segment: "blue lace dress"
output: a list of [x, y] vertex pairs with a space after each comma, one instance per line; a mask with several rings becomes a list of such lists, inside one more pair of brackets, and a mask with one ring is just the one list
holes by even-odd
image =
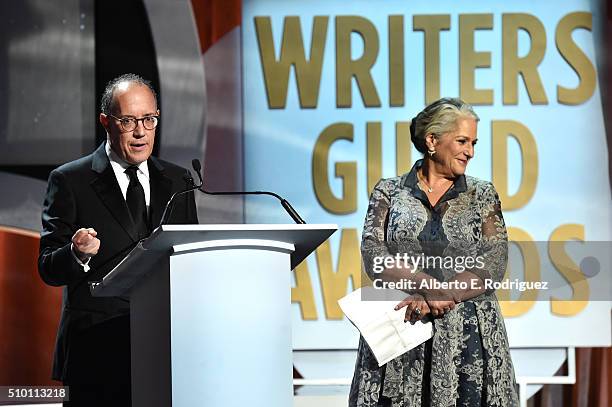
[[[365, 341], [360, 337], [358, 353], [349, 399], [349, 406], [364, 407], [381, 406], [404, 407], [431, 406], [438, 407], [463, 406], [467, 407], [486, 406], [512, 407], [519, 405], [517, 388], [503, 318], [494, 292], [490, 290], [474, 298], [458, 304], [454, 309], [434, 321], [434, 335], [430, 340], [380, 367]], [[486, 257], [486, 268], [469, 270], [483, 279], [501, 280], [505, 272], [507, 256], [507, 234], [501, 211], [500, 201], [492, 184], [469, 176], [460, 176], [435, 206], [431, 206], [425, 194], [418, 188], [416, 171], [423, 162], [418, 160], [410, 172], [400, 177], [381, 180], [372, 191], [362, 237], [362, 256], [366, 272], [373, 279], [372, 267], [373, 257], [390, 255], [389, 246], [397, 245], [419, 251], [418, 245], [433, 241], [445, 252], [461, 247], [488, 247], [480, 252]], [[442, 269], [432, 275], [442, 281], [454, 277], [454, 272]], [[503, 242], [504, 244], [487, 244], [492, 242]]]

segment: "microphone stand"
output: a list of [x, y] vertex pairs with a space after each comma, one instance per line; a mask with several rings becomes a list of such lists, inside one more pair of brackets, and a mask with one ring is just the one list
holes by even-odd
[[198, 159], [193, 159], [192, 164], [193, 168], [200, 181], [200, 185], [197, 189], [203, 193], [209, 195], [267, 195], [272, 196], [279, 200], [284, 209], [290, 216], [296, 224], [306, 224], [306, 223], [288, 201], [276, 193], [267, 191], [208, 191], [203, 188], [203, 179], [201, 173], [201, 165]]

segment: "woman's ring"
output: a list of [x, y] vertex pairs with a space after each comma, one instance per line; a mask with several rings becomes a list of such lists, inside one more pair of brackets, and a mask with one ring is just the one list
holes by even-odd
[[415, 314], [420, 315], [421, 313], [421, 312], [420, 308], [416, 308], [414, 311]]

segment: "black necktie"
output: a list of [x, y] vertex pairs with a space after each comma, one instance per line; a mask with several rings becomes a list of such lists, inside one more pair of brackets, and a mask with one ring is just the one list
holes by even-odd
[[134, 166], [130, 166], [125, 171], [130, 180], [127, 190], [126, 196], [126, 200], [131, 216], [140, 238], [145, 238], [148, 234], [148, 228], [146, 204], [144, 190], [138, 179], [137, 174], [138, 167]]

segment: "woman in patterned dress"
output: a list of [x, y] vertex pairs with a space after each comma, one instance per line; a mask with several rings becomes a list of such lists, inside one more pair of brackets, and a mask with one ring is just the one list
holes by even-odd
[[[505, 273], [507, 254], [507, 235], [498, 195], [491, 183], [465, 175], [466, 166], [473, 156], [476, 142], [478, 117], [469, 105], [459, 99], [443, 98], [429, 105], [412, 120], [411, 131], [413, 144], [424, 155], [406, 175], [379, 181], [371, 195], [362, 236], [362, 255], [366, 272], [372, 279], [381, 278], [385, 281], [413, 280], [420, 288], [422, 281], [468, 282], [468, 289], [418, 289], [398, 305], [397, 309], [406, 307], [406, 320], [432, 319], [434, 333], [431, 339], [380, 367], [362, 336], [360, 340], [354, 376], [349, 397], [349, 405], [359, 407], [383, 406], [402, 407], [492, 406], [507, 407], [518, 406], [518, 393], [503, 319], [494, 291], [485, 287], [484, 281], [500, 281]], [[406, 270], [398, 266], [389, 268], [376, 275], [372, 272], [374, 257], [391, 256], [399, 252], [445, 255], [469, 254], [483, 257], [479, 267], [473, 267], [460, 273], [448, 268]]]

